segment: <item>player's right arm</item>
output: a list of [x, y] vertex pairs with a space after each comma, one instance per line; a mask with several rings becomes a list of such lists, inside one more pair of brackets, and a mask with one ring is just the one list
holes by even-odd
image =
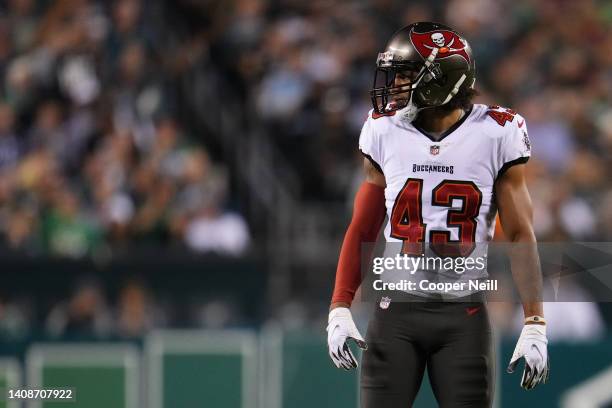
[[366, 178], [360, 187], [355, 197], [354, 202], [352, 219], [347, 229], [342, 245], [337, 268], [335, 285], [330, 310], [339, 307], [350, 307], [355, 293], [361, 282], [361, 273], [360, 269], [362, 244], [375, 242], [385, 217], [385, 204], [384, 189], [386, 185], [384, 175], [376, 169], [368, 158], [364, 158], [363, 166]]
[[385, 217], [385, 204], [384, 189], [386, 185], [384, 176], [371, 158], [365, 157], [364, 162], [364, 167], [366, 179], [359, 188], [355, 198], [352, 219], [345, 235], [340, 254], [336, 275], [336, 281], [331, 304], [327, 330], [328, 334], [328, 348], [331, 359], [338, 368], [351, 369], [357, 367], [357, 362], [347, 343], [347, 339], [353, 339], [360, 348], [364, 349], [368, 346], [354, 324], [349, 308], [353, 300], [356, 291], [361, 283], [362, 277], [360, 268], [361, 264], [363, 243], [375, 243]]

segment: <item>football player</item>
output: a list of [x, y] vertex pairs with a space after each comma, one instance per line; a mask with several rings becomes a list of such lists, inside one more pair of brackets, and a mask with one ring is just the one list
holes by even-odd
[[364, 351], [360, 382], [362, 408], [403, 408], [411, 406], [419, 389], [426, 367], [433, 391], [441, 407], [489, 407], [492, 401], [494, 382], [494, 360], [490, 325], [483, 293], [472, 293], [462, 302], [394, 302], [385, 297], [369, 323], [366, 339], [357, 330], [349, 309], [362, 278], [360, 267], [362, 244], [375, 242], [386, 215], [388, 220], [384, 233], [387, 242], [399, 242], [405, 250], [412, 245], [486, 242], [492, 239], [497, 211], [508, 241], [530, 248], [511, 258], [512, 273], [523, 303], [525, 324], [508, 367], [511, 373], [520, 361], [525, 361], [521, 386], [528, 390], [547, 380], [548, 366], [546, 327], [540, 297], [542, 281], [532, 222], [532, 207], [525, 181], [525, 165], [531, 154], [525, 119], [511, 109], [473, 104], [475, 73], [473, 53], [467, 41], [453, 29], [439, 23], [419, 22], [403, 28], [394, 35], [377, 59], [374, 84], [371, 94], [373, 106], [360, 134], [359, 148], [364, 157], [365, 180], [356, 194], [352, 218], [341, 249], [327, 327], [329, 354], [336, 367], [349, 370], [357, 367], [357, 361], [347, 343], [351, 339]]

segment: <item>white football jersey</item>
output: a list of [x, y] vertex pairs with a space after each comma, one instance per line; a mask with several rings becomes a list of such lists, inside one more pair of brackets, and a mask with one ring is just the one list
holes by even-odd
[[385, 237], [388, 242], [402, 241], [411, 243], [426, 242], [438, 243], [451, 242], [485, 242], [491, 240], [494, 233], [496, 210], [493, 191], [496, 179], [512, 165], [526, 162], [530, 156], [530, 144], [524, 118], [510, 109], [476, 104], [459, 122], [442, 134], [437, 142], [413, 124], [403, 122], [394, 115], [377, 115], [371, 111], [362, 129], [359, 142], [360, 151], [384, 174], [387, 183], [385, 193], [388, 222], [385, 228]]
[[[497, 209], [494, 196], [494, 186], [497, 179], [512, 165], [528, 162], [530, 155], [530, 144], [524, 118], [510, 109], [477, 104], [436, 141], [413, 124], [407, 123], [394, 115], [377, 115], [371, 112], [362, 129], [359, 144], [361, 152], [384, 174], [386, 181], [385, 195], [388, 220], [385, 230], [386, 246], [384, 256], [388, 258], [404, 253], [414, 260], [461, 260], [467, 262], [467, 258], [480, 266], [473, 268], [457, 268], [458, 263], [430, 264], [419, 264], [412, 267], [395, 267], [380, 276], [381, 281], [393, 283], [410, 281], [413, 287], [399, 289], [420, 296], [462, 297], [482, 290], [471, 287], [470, 283], [487, 279], [487, 242], [493, 238]], [[437, 286], [428, 287], [431, 282], [456, 284], [450, 292]]]

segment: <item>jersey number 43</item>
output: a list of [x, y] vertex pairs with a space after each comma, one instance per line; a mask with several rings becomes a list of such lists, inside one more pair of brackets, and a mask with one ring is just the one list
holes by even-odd
[[[446, 222], [447, 228], [457, 228], [459, 240], [452, 240], [450, 230], [429, 230], [429, 241], [432, 249], [440, 256], [466, 256], [473, 252], [477, 226], [477, 219], [482, 201], [482, 193], [472, 181], [444, 180], [432, 190], [431, 202], [432, 206], [448, 207]], [[402, 254], [419, 255], [423, 253], [423, 246], [426, 239], [426, 225], [423, 221], [422, 211], [423, 179], [409, 178], [396, 198], [391, 215], [391, 237], [403, 240]], [[461, 199], [461, 208], [452, 208], [454, 199]]]

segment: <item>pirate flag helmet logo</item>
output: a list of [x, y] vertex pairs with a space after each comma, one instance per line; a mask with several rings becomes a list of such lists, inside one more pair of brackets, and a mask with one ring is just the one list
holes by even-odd
[[443, 30], [427, 33], [416, 33], [413, 29], [410, 33], [410, 38], [414, 46], [420, 55], [426, 60], [431, 55], [434, 49], [437, 49], [435, 59], [447, 58], [453, 55], [458, 55], [462, 57], [469, 63], [470, 57], [466, 50], [466, 42], [459, 35], [452, 31], [447, 30]]

